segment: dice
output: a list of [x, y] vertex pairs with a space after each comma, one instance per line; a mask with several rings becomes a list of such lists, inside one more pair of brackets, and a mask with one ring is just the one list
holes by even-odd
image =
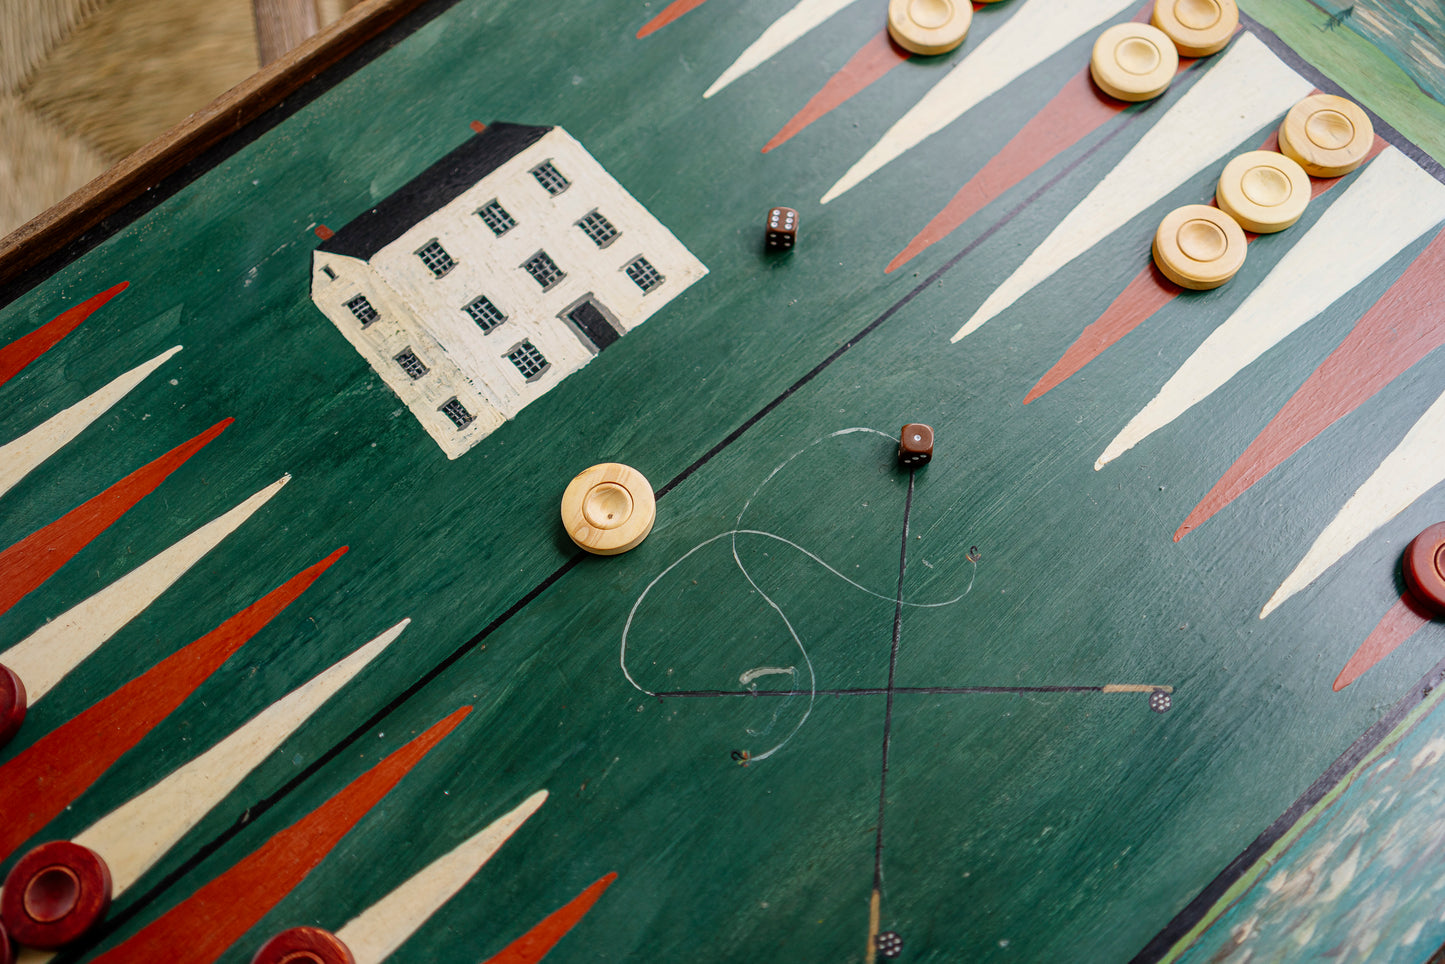
[[933, 430], [927, 424], [911, 423], [902, 427], [898, 452], [898, 463], [903, 467], [912, 469], [926, 464], [931, 460], [934, 440]]
[[765, 248], [769, 251], [785, 251], [790, 249], [796, 244], [799, 217], [797, 211], [791, 208], [779, 206], [770, 209], [765, 232]]

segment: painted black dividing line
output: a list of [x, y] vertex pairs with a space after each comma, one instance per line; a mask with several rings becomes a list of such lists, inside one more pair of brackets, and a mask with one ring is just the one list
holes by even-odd
[[1175, 944], [1194, 928], [1237, 882], [1313, 807], [1340, 783], [1356, 765], [1381, 743], [1433, 690], [1445, 683], [1445, 659], [1438, 663], [1380, 719], [1352, 743], [1350, 747], [1325, 770], [1298, 799], [1216, 877], [1132, 959], [1131, 964], [1152, 964], [1165, 956]]
[[970, 695], [974, 694], [1019, 695], [1037, 693], [1061, 693], [1104, 692], [1104, 686], [1053, 685], [1049, 686], [973, 686], [871, 687], [828, 689], [743, 690], [705, 690], [665, 691], [654, 693], [659, 698], [767, 697], [815, 696], [865, 696], [894, 694], [905, 695]]
[[[586, 554], [580, 550], [477, 633], [270, 796], [247, 808], [238, 819], [166, 876], [56, 958], [56, 964], [73, 964], [117, 931], [241, 831], [316, 772], [381, 723], [384, 718], [404, 704], [579, 564]], [[1130, 110], [1120, 124], [1073, 160], [981, 234], [814, 367], [654, 493], [659, 500], [745, 434], [752, 427], [956, 266], [959, 262], [1135, 120], [1143, 110]], [[0, 301], [16, 294], [0, 289]], [[131, 220], [145, 211], [126, 214]], [[215, 164], [212, 158], [201, 170]], [[72, 249], [66, 261], [77, 256]], [[440, 0], [449, 5], [457, 0]], [[373, 41], [368, 51], [380, 42]]]
[[1128, 110], [1122, 122], [1068, 164], [947, 261], [796, 381], [657, 491], [656, 497], [661, 498], [734, 442], [793, 394], [810, 382], [900, 310], [938, 281], [968, 255], [1035, 202], [1040, 197], [1131, 124], [1156, 101], [1150, 101], [1142, 108]]
[[896, 669], [901, 633], [901, 618], [903, 607], [903, 592], [909, 533], [909, 520], [914, 489], [915, 470], [910, 470], [903, 522], [898, 581], [886, 693], [886, 702], [882, 745], [879, 802], [875, 844], [875, 865], [873, 887], [875, 894], [881, 891], [884, 820], [886, 805], [886, 788], [891, 740], [891, 727], [895, 688]]

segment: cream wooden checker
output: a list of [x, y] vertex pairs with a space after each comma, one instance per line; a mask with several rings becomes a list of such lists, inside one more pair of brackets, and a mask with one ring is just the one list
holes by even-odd
[[1373, 125], [1365, 111], [1349, 99], [1329, 94], [1316, 94], [1302, 100], [1289, 111], [1280, 127], [1278, 136], [1281, 152], [1298, 162], [1308, 174], [1318, 177], [1338, 177], [1357, 169], [1368, 156], [1374, 141]]
[[1246, 230], [1260, 234], [1279, 232], [1293, 225], [1305, 211], [1311, 196], [1311, 185], [1307, 174], [1297, 162], [1282, 154], [1270, 151], [1251, 151], [1233, 158], [1224, 168], [1216, 188], [1216, 200], [1220, 210], [1230, 215]]
[[1184, 205], [1165, 216], [1155, 234], [1153, 245], [1154, 259], [1162, 274], [1181, 287], [1196, 290], [1207, 290], [1220, 286], [1232, 278], [1243, 264], [1246, 256], [1247, 242], [1243, 229], [1227, 214], [1210, 205]]
[[1157, 0], [1150, 22], [1170, 37], [1181, 56], [1200, 57], [1212, 55], [1225, 47], [1238, 27], [1239, 15], [1235, 0]]
[[916, 54], [929, 55], [945, 53], [958, 47], [964, 40], [971, 24], [973, 9], [970, 0], [890, 0], [887, 19], [890, 36], [902, 47]]
[[1097, 85], [1109, 96], [1126, 101], [1141, 101], [1151, 99], [1163, 93], [1172, 81], [1178, 69], [1178, 53], [1173, 41], [1160, 29], [1150, 25], [1130, 22], [1113, 26], [1101, 33], [1093, 48], [1090, 64], [1091, 73]]
[[634, 468], [617, 463], [602, 463], [588, 468], [574, 478], [564, 492], [561, 504], [562, 521], [569, 535], [578, 546], [595, 554], [610, 555], [625, 552], [638, 545], [650, 532], [655, 519], [655, 498], [652, 488], [644, 476]]

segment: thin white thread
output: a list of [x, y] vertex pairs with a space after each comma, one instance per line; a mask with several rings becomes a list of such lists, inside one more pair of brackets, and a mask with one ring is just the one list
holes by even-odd
[[977, 571], [976, 562], [968, 585], [960, 595], [949, 600], [933, 603], [917, 603], [878, 593], [849, 578], [810, 551], [783, 537], [767, 531], [741, 528], [742, 519], [752, 502], [779, 472], [805, 451], [824, 441], [846, 435], [864, 432], [875, 434], [892, 441], [892, 435], [867, 427], [851, 427], [830, 433], [817, 439], [795, 452], [773, 469], [746, 500], [736, 520], [736, 528], [717, 534], [693, 547], [668, 566], [645, 587], [630, 610], [622, 633], [619, 662], [624, 676], [635, 689], [651, 697], [659, 694], [641, 686], [631, 675], [626, 662], [628, 636], [637, 611], [651, 590], [674, 569], [696, 552], [721, 539], [730, 537], [733, 560], [749, 584], [779, 616], [802, 657], [809, 673], [809, 704], [803, 715], [783, 740], [763, 753], [748, 756], [750, 762], [761, 761], [773, 755], [791, 740], [807, 721], [816, 702], [817, 683], [815, 670], [806, 648], [780, 606], [758, 586], [741, 560], [737, 550], [737, 536], [742, 535], [759, 536], [775, 540], [798, 551], [829, 572], [865, 594], [888, 602], [916, 608], [936, 608], [955, 604], [971, 591]]

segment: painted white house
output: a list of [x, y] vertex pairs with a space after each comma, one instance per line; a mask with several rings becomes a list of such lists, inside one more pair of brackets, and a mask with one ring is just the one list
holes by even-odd
[[311, 298], [390, 386], [450, 459], [458, 456], [705, 275], [708, 270], [574, 139], [559, 128], [493, 123], [368, 211], [324, 239], [313, 254]]

